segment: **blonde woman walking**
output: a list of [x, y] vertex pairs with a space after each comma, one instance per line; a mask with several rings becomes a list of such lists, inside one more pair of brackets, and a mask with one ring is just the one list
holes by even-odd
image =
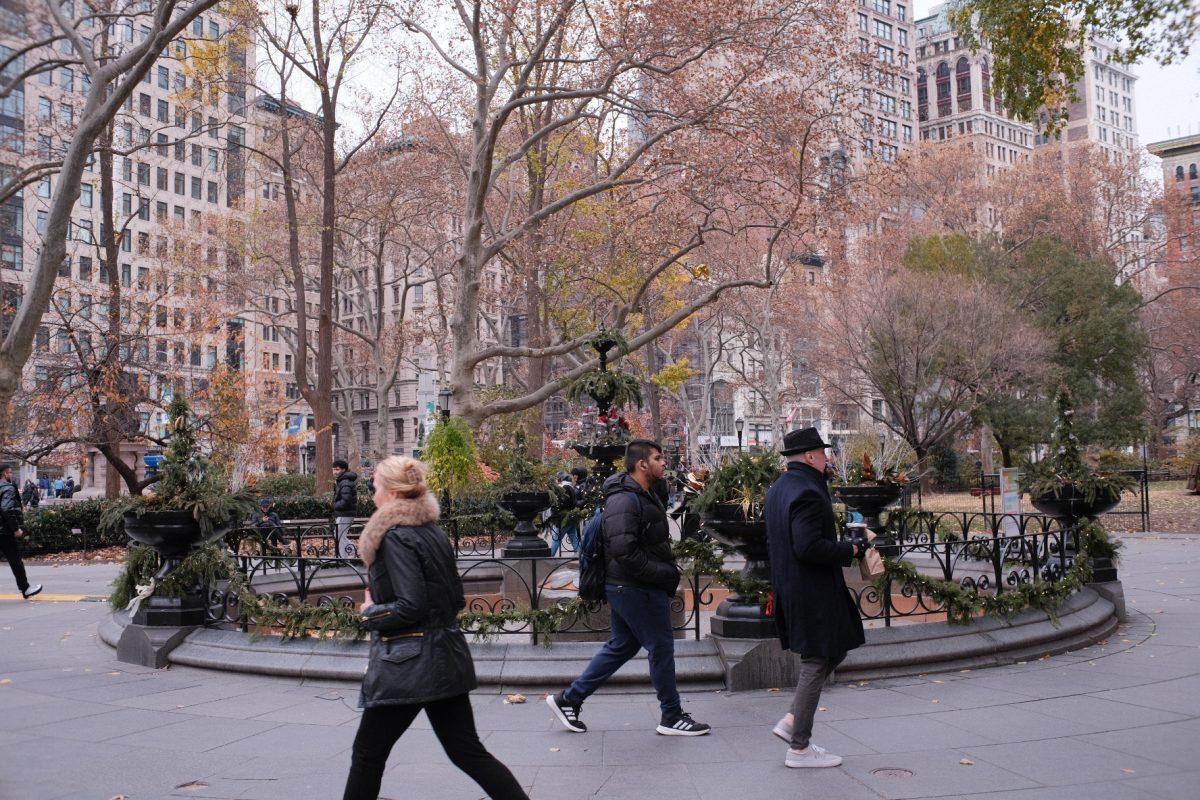
[[369, 570], [370, 599], [363, 610], [364, 623], [372, 635], [368, 668], [363, 681], [359, 705], [364, 709], [352, 751], [352, 761], [343, 800], [377, 800], [388, 753], [423, 709], [435, 733], [451, 761], [480, 785], [493, 800], [529, 800], [511, 772], [484, 748], [476, 731], [469, 694], [477, 685], [471, 654], [455, 618], [466, 602], [449, 539], [438, 526], [439, 506], [426, 484], [426, 466], [409, 457], [390, 457], [379, 464], [375, 473], [375, 513], [368, 522], [359, 541], [360, 554]]

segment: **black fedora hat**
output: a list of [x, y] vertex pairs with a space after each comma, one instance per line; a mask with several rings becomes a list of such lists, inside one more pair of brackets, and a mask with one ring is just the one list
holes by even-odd
[[786, 456], [805, 452], [811, 450], [829, 448], [829, 444], [822, 441], [819, 431], [813, 427], [789, 431], [783, 438], [783, 446], [779, 454]]

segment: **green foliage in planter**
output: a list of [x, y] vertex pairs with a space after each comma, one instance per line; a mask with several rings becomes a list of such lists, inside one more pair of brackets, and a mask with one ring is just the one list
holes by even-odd
[[1075, 413], [1070, 391], [1064, 384], [1059, 390], [1056, 398], [1057, 418], [1051, 444], [1051, 455], [1047, 458], [1025, 466], [1020, 480], [1021, 488], [1033, 498], [1048, 496], [1060, 498], [1070, 490], [1078, 491], [1088, 504], [1119, 498], [1122, 492], [1134, 488], [1135, 482], [1130, 476], [1115, 472], [1105, 472], [1091, 469], [1084, 462], [1074, 428]]
[[514, 437], [514, 445], [507, 453], [504, 462], [498, 466], [501, 477], [496, 483], [496, 490], [501, 494], [517, 492], [549, 492], [552, 496], [556, 494], [558, 489], [553, 468], [528, 457], [526, 438], [523, 431], [517, 431]]
[[727, 459], [711, 473], [705, 482], [703, 490], [692, 500], [691, 509], [697, 512], [707, 512], [722, 504], [740, 504], [747, 519], [761, 519], [766, 492], [782, 472], [782, 463], [777, 452], [765, 450], [752, 450], [739, 453], [735, 456]]
[[597, 402], [606, 401], [614, 408], [620, 409], [630, 405], [636, 405], [639, 410], [643, 407], [644, 399], [640, 381], [634, 376], [621, 372], [595, 369], [579, 376], [565, 386], [566, 397], [573, 403], [587, 404], [594, 398]]
[[452, 503], [449, 512], [443, 509], [443, 526], [449, 535], [454, 532], [449, 520], [456, 520], [458, 536], [476, 536], [485, 534], [491, 531], [511, 531], [516, 523], [511, 514], [499, 508], [496, 504], [502, 493], [495, 483], [479, 482], [464, 494], [452, 495]]
[[[170, 574], [155, 587], [154, 595], [162, 597], [185, 597], [197, 583], [205, 586], [215, 586], [218, 581], [228, 578], [231, 571], [236, 572], [231, 558], [224, 548], [211, 544], [192, 550]], [[136, 585], [147, 585], [160, 567], [159, 558], [154, 548], [138, 545], [130, 548], [126, 558], [126, 564], [113, 583], [114, 590], [108, 599], [114, 608], [121, 609], [137, 594]]]
[[724, 569], [725, 548], [713, 540], [683, 539], [673, 543], [672, 551], [678, 565], [683, 573], [692, 577], [710, 576], [719, 584], [725, 587], [732, 593], [749, 602], [766, 603], [771, 590], [770, 582], [749, 578], [743, 578], [740, 572]]
[[482, 474], [478, 464], [472, 433], [465, 420], [456, 416], [438, 423], [426, 438], [422, 456], [429, 468], [428, 483], [431, 490], [440, 497], [446, 491], [453, 498], [466, 493], [467, 489], [482, 480]]
[[161, 464], [161, 478], [153, 487], [153, 494], [146, 496], [133, 496], [121, 498], [105, 508], [99, 526], [108, 531], [115, 530], [127, 512], [138, 516], [151, 511], [179, 511], [191, 513], [205, 537], [216, 528], [229, 523], [238, 524], [257, 510], [257, 501], [248, 488], [230, 492], [225, 475], [201, 453], [195, 427], [190, 421], [191, 413], [187, 401], [177, 395], [168, 406], [170, 441]]

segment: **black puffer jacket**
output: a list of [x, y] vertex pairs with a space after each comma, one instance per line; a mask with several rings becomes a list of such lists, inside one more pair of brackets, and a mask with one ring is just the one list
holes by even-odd
[[372, 633], [369, 661], [360, 696], [361, 708], [387, 705], [420, 704], [465, 694], [478, 686], [472, 659], [465, 637], [457, 623], [457, 614], [465, 605], [464, 591], [447, 535], [437, 526], [438, 504], [431, 493], [420, 498], [395, 500], [379, 509], [367, 524], [360, 540], [360, 552], [369, 566], [369, 583], [374, 604], [363, 610], [364, 623]]
[[15, 484], [9, 481], [0, 480], [0, 534], [14, 534], [23, 527], [23, 510], [18, 490]]
[[333, 511], [335, 516], [355, 516], [357, 512], [357, 491], [356, 487], [358, 476], [355, 472], [346, 470], [337, 478], [333, 503]]
[[680, 574], [672, 554], [666, 511], [659, 499], [647, 492], [627, 473], [618, 473], [609, 477], [604, 484], [605, 508], [603, 523], [606, 563], [606, 583], [658, 590], [674, 595], [679, 584]]

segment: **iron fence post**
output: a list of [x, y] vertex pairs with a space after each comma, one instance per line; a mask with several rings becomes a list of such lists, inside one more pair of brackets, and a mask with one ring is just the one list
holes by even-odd
[[1150, 528], [1150, 510], [1147, 445], [1144, 440], [1142, 453], [1143, 461], [1141, 480], [1141, 494], [1142, 530], [1147, 532]]
[[993, 530], [991, 537], [992, 561], [995, 579], [996, 595], [998, 597], [1003, 593], [1003, 565], [1001, 555], [1001, 548], [1000, 537], [997, 530]]
[[[539, 600], [540, 594], [537, 577], [537, 570], [538, 558], [532, 558], [530, 575], [531, 576], [530, 597], [530, 604], [533, 611], [539, 610]], [[538, 644], [538, 632], [535, 624], [531, 623], [533, 644]]]

